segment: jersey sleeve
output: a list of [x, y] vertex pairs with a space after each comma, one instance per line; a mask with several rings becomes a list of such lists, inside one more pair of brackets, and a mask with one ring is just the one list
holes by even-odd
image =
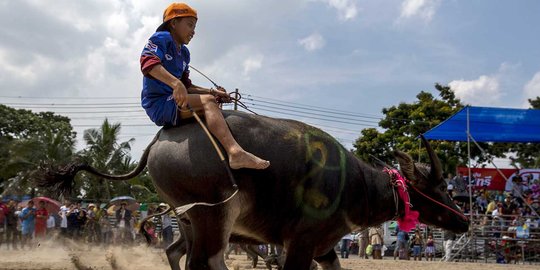
[[153, 35], [147, 42], [142, 51], [140, 59], [141, 70], [143, 75], [147, 76], [149, 71], [156, 65], [161, 63], [164, 58], [166, 52], [166, 48], [167, 48], [165, 39], [161, 38], [157, 35]]

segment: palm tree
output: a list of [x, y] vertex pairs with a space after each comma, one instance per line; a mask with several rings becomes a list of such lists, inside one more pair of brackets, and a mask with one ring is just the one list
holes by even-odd
[[[118, 143], [118, 138], [121, 128], [121, 123], [110, 124], [106, 118], [99, 129], [89, 129], [84, 131], [83, 137], [88, 147], [79, 154], [84, 158], [94, 167], [100, 170], [109, 172], [113, 174], [125, 171], [126, 163], [131, 164], [131, 158], [129, 153], [131, 149], [131, 145], [135, 139], [132, 138], [124, 142]], [[97, 178], [98, 181], [94, 181], [89, 177], [95, 177], [84, 175], [83, 177], [87, 178], [82, 187], [85, 197], [110, 200], [112, 198], [111, 189], [113, 187], [112, 183], [101, 178]], [[128, 185], [127, 182], [114, 183], [116, 185]], [[100, 186], [104, 187], [105, 191], [103, 194]]]
[[[29, 192], [35, 193], [33, 185], [31, 181], [29, 181], [40, 166], [45, 166], [65, 162], [71, 158], [74, 150], [74, 136], [68, 135], [60, 131], [55, 132], [47, 129], [38, 134], [31, 135], [28, 138], [14, 139], [9, 147], [9, 157], [4, 165], [3, 169], [14, 173], [18, 176], [10, 179], [17, 182], [16, 187], [19, 192], [12, 192], [7, 189], [4, 193], [21, 193], [26, 194]], [[9, 179], [5, 187], [13, 186]]]

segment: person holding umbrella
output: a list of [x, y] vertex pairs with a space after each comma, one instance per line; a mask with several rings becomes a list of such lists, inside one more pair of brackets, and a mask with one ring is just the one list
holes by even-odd
[[35, 229], [35, 237], [40, 239], [45, 238], [46, 234], [47, 221], [49, 214], [46, 208], [45, 207], [45, 201], [41, 200], [38, 204], [39, 204], [39, 208], [36, 212]]
[[126, 202], [122, 202], [119, 209], [115, 211], [117, 223], [116, 225], [118, 230], [119, 241], [122, 243], [127, 243], [131, 242], [132, 238], [131, 233], [131, 226], [130, 222], [132, 217], [131, 211], [126, 208], [127, 204]]

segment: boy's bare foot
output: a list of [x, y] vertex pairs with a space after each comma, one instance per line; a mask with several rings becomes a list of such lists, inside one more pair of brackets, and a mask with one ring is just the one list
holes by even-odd
[[270, 162], [262, 159], [248, 152], [244, 151], [229, 156], [229, 166], [233, 169], [239, 169], [243, 168], [254, 169], [265, 169], [269, 167], [270, 166]]

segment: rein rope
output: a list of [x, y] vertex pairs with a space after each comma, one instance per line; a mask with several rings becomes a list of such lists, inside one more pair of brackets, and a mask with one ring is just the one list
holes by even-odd
[[[238, 105], [244, 109], [256, 115], [258, 115], [257, 113], [251, 110], [242, 102], [240, 100], [242, 97], [240, 93], [236, 92], [230, 92], [232, 93], [228, 93], [230, 100], [235, 102]], [[216, 83], [202, 72], [191, 65], [189, 65], [190, 68], [194, 70], [205, 78], [217, 88], [223, 88]], [[223, 99], [218, 98], [217, 101], [219, 103], [229, 103], [222, 100]]]
[[465, 220], [468, 220], [468, 218], [462, 213], [453, 209], [442, 203], [436, 200], [425, 194], [416, 188], [415, 186], [411, 185], [412, 188], [418, 193], [424, 197], [439, 205], [448, 210], [456, 214], [461, 217]]

